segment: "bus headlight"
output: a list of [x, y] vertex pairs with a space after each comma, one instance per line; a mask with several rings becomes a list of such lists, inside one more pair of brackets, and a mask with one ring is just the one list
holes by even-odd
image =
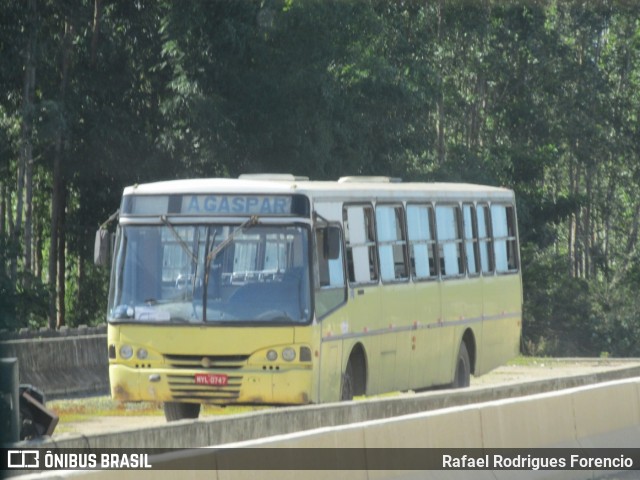
[[126, 360], [126, 359], [130, 359], [133, 355], [133, 349], [131, 346], [127, 345], [123, 345], [120, 347], [119, 354], [120, 352], [120, 357]]
[[143, 360], [147, 359], [148, 355], [148, 351], [144, 348], [141, 348], [137, 350], [137, 354], [136, 355], [138, 359]]
[[278, 357], [278, 355], [276, 351], [274, 350], [269, 350], [266, 356], [269, 361], [275, 361]]
[[290, 362], [294, 360], [296, 357], [296, 353], [294, 349], [289, 347], [286, 347], [282, 352], [282, 358], [286, 361]]

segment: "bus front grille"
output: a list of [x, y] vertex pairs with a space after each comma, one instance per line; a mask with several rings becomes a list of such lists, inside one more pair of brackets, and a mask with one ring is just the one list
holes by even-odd
[[178, 355], [166, 354], [164, 357], [167, 364], [173, 368], [196, 369], [204, 368], [209, 369], [222, 369], [226, 370], [233, 369], [239, 369], [246, 365], [249, 355]]
[[196, 384], [195, 380], [193, 375], [169, 374], [167, 378], [172, 397], [176, 400], [192, 400], [196, 399], [204, 401], [231, 401], [235, 400], [239, 397], [242, 380], [242, 376], [229, 376], [226, 385], [222, 386], [218, 385], [210, 385]]

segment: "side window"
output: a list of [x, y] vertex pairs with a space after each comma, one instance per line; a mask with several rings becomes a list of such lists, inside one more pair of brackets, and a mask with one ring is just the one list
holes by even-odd
[[485, 274], [492, 273], [493, 271], [492, 253], [491, 226], [491, 219], [488, 205], [484, 204], [478, 204], [477, 209], [478, 243], [479, 249], [481, 271]]
[[445, 277], [460, 276], [464, 274], [463, 253], [463, 244], [461, 228], [460, 209], [458, 206], [450, 205], [438, 205], [436, 208], [436, 220], [438, 236], [438, 242], [441, 273]]
[[378, 244], [378, 248], [380, 263], [380, 274], [382, 281], [386, 281], [403, 280], [408, 278], [405, 231], [404, 226], [404, 211], [402, 205], [378, 205], [376, 208], [376, 223]]
[[341, 231], [338, 227], [329, 226], [316, 229], [315, 235], [317, 266], [315, 288], [315, 305], [317, 317], [320, 318], [346, 301], [346, 289], [344, 272]]
[[478, 275], [480, 270], [478, 259], [478, 235], [476, 217], [476, 211], [473, 204], [463, 204], [464, 236], [466, 263], [467, 271], [469, 275]]
[[352, 283], [375, 283], [378, 279], [377, 257], [376, 252], [373, 210], [371, 206], [353, 205], [344, 207], [343, 213], [349, 281]]
[[499, 273], [513, 272], [518, 270], [517, 257], [517, 243], [515, 219], [515, 210], [513, 206], [507, 205], [493, 204], [491, 207], [492, 229], [494, 242], [494, 254], [496, 271]]
[[407, 223], [411, 271], [414, 278], [420, 280], [437, 277], [436, 249], [433, 208], [426, 205], [407, 205]]

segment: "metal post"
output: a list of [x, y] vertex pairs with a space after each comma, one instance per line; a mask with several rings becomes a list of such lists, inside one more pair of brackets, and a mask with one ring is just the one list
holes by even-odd
[[19, 423], [20, 419], [19, 396], [19, 379], [18, 358], [0, 358], [0, 444], [4, 445], [14, 443], [20, 441], [20, 436]]

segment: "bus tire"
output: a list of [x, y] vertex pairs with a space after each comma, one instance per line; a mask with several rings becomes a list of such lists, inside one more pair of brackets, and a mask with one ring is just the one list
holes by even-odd
[[353, 399], [354, 395], [354, 381], [353, 362], [349, 361], [345, 372], [342, 377], [341, 397], [341, 401], [349, 401]]
[[341, 395], [340, 400], [345, 401], [351, 400], [356, 396], [361, 396], [366, 394], [366, 381], [367, 377], [366, 356], [364, 349], [361, 345], [357, 345], [351, 353], [344, 373], [342, 379]]
[[169, 422], [185, 419], [197, 419], [199, 416], [201, 405], [194, 403], [172, 402], [165, 402], [163, 406], [166, 420]]
[[453, 385], [453, 388], [464, 388], [470, 386], [470, 379], [471, 365], [466, 343], [462, 340], [460, 347], [456, 363], [455, 374]]

